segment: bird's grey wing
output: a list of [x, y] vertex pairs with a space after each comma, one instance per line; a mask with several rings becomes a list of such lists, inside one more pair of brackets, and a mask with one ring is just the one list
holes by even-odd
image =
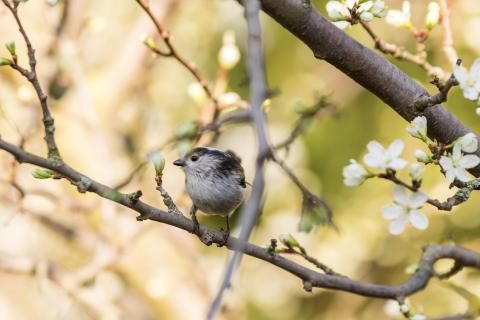
[[226, 160], [227, 167], [228, 165], [231, 169], [231, 170], [236, 177], [240, 186], [241, 186], [246, 189], [246, 184], [244, 172], [243, 168], [241, 165], [241, 158], [236, 155], [233, 151], [229, 150], [228, 149], [225, 153], [225, 154], [230, 159]]

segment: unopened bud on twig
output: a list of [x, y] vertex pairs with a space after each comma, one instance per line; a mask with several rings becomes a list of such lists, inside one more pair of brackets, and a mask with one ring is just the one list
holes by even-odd
[[155, 171], [157, 176], [161, 176], [165, 167], [165, 159], [159, 150], [154, 150], [150, 152], [148, 156], [149, 160], [153, 163]]
[[48, 179], [53, 177], [54, 173], [53, 171], [49, 169], [37, 168], [38, 169], [34, 169], [32, 173], [32, 176], [37, 179]]
[[5, 46], [6, 48], [12, 56], [15, 56], [16, 54], [16, 45], [14, 41], [10, 41], [6, 43], [5, 42]]
[[298, 241], [290, 234], [283, 234], [279, 236], [279, 239], [281, 243], [288, 247], [298, 247], [300, 246]]
[[11, 65], [12, 63], [12, 61], [6, 58], [0, 57], [0, 66], [4, 66]]

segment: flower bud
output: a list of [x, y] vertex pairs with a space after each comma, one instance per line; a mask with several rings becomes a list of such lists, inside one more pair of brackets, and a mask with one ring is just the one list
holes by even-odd
[[240, 99], [240, 97], [237, 93], [233, 92], [227, 92], [218, 97], [218, 101], [222, 106], [229, 107], [235, 105]]
[[200, 83], [196, 82], [194, 82], [189, 85], [187, 89], [188, 94], [196, 104], [200, 106], [204, 104], [207, 100], [207, 95], [204, 89]]
[[7, 66], [12, 64], [12, 61], [6, 58], [0, 57], [0, 66]]
[[408, 133], [409, 134], [413, 137], [417, 138], [425, 142], [427, 141], [427, 120], [425, 116], [419, 116], [414, 119], [411, 123], [412, 126], [408, 126], [406, 129]]
[[421, 177], [424, 171], [425, 165], [420, 163], [412, 163], [410, 166], [410, 170], [409, 174], [412, 180], [413, 181], [417, 181], [421, 180]]
[[220, 50], [218, 54], [218, 59], [220, 66], [224, 69], [229, 70], [235, 67], [240, 60], [241, 55], [239, 49], [235, 43], [235, 35], [233, 31], [228, 30], [224, 33], [223, 40], [223, 45]]
[[32, 175], [34, 178], [39, 179], [48, 179], [53, 177], [54, 173], [52, 170], [48, 169], [41, 168], [37, 168], [33, 170]]
[[414, 155], [418, 162], [421, 162], [426, 164], [431, 162], [431, 158], [427, 155], [427, 153], [420, 149], [417, 149], [414, 154]]
[[428, 10], [425, 19], [425, 23], [426, 27], [430, 30], [434, 28], [439, 23], [440, 19], [440, 7], [438, 3], [433, 1], [431, 2], [430, 2], [428, 6]]
[[401, 312], [405, 314], [409, 312], [410, 310], [409, 306], [407, 305], [409, 304], [402, 303], [399, 307]]
[[188, 139], [193, 138], [197, 135], [198, 131], [198, 127], [197, 124], [191, 121], [184, 121], [179, 124], [176, 129], [176, 135], [177, 139]]
[[279, 236], [279, 239], [281, 243], [288, 247], [298, 247], [300, 246], [297, 240], [290, 234], [283, 234]]
[[142, 38], [143, 43], [149, 48], [152, 49], [156, 49], [156, 45], [155, 41], [152, 37], [147, 35], [143, 35]]
[[148, 156], [149, 160], [153, 163], [155, 170], [157, 176], [158, 176], [162, 175], [165, 165], [165, 159], [159, 150], [154, 150], [150, 152]]
[[11, 42], [7, 42], [5, 45], [6, 48], [12, 56], [15, 56], [16, 54], [16, 45], [14, 41], [9, 41]]

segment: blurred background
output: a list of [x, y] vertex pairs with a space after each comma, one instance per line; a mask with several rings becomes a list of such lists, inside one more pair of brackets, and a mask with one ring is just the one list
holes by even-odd
[[[229, 253], [225, 248], [207, 247], [190, 234], [160, 223], [135, 221], [136, 213], [91, 194], [80, 194], [66, 180], [40, 180], [32, 178], [33, 165], [16, 165], [10, 155], [0, 152], [0, 319], [202, 319], [218, 288]], [[267, 16], [262, 16], [269, 86], [280, 90], [268, 106], [269, 136], [276, 143], [288, 136], [298, 116], [295, 106], [313, 104], [317, 95], [327, 95], [336, 106], [336, 116], [324, 115], [315, 119], [305, 134], [294, 143], [289, 153], [280, 153], [310, 189], [322, 195], [333, 208], [339, 232], [322, 227], [308, 234], [297, 232], [302, 194], [274, 164], [268, 165], [265, 210], [250, 241], [263, 247], [281, 234], [292, 233], [312, 255], [338, 272], [367, 283], [396, 284], [407, 280], [409, 267], [417, 263], [424, 243], [453, 243], [479, 251], [478, 195], [449, 213], [437, 212], [435, 208], [425, 207], [431, 226], [424, 232], [409, 227], [401, 236], [391, 236], [379, 210], [392, 201], [392, 184], [373, 179], [354, 189], [343, 186], [342, 169], [351, 158], [361, 160], [368, 142], [375, 139], [388, 146], [395, 138], [405, 139], [404, 159], [414, 162], [413, 151], [426, 147], [405, 133], [407, 123], [382, 102], [327, 63], [319, 60], [300, 42]], [[162, 46], [151, 22], [133, 0], [70, 0], [65, 24], [59, 36], [55, 35], [63, 13], [64, 2], [37, 0], [20, 5], [20, 15], [36, 49], [40, 82], [48, 90], [51, 110], [56, 120], [56, 137], [65, 162], [103, 184], [120, 185], [145, 158], [148, 152], [165, 144], [177, 132], [202, 116], [202, 104], [188, 91], [195, 79], [174, 59], [155, 57], [142, 42], [142, 35], [151, 35]], [[217, 319], [401, 319], [395, 303], [356, 296], [348, 293], [316, 289], [311, 293], [304, 292], [300, 280], [262, 261], [245, 257]], [[225, 30], [233, 30], [243, 58], [229, 73], [225, 84], [216, 87], [222, 92], [235, 92], [248, 101], [248, 84], [244, 65], [246, 29], [242, 8], [233, 0], [150, 0], [151, 9], [172, 36], [172, 42], [180, 53], [195, 64], [212, 84], [219, 78], [218, 54]], [[17, 145], [24, 139], [26, 150], [45, 156], [40, 109], [31, 85], [11, 69], [0, 68], [0, 131], [2, 138]], [[473, 0], [451, 1], [454, 46], [467, 67], [479, 54], [480, 2]], [[469, 302], [451, 286], [433, 279], [427, 289], [408, 299], [415, 311], [434, 317], [467, 311]], [[254, 133], [248, 125], [229, 125], [214, 146], [233, 150], [242, 157], [248, 181], [252, 181], [256, 147]], [[161, 149], [167, 161], [163, 184], [185, 213], [191, 203], [185, 193], [183, 172], [171, 164], [186, 147], [180, 144]], [[154, 169], [149, 165], [120, 190], [127, 192], [143, 190], [145, 202], [164, 209], [161, 197], [155, 189]], [[16, 41], [20, 65], [27, 65], [25, 48], [9, 11], [0, 5], [0, 56], [9, 57], [2, 43]], [[475, 103], [465, 100], [457, 87], [447, 102], [448, 109], [474, 130], [480, 129]], [[384, 19], [375, 19], [371, 25], [382, 38], [413, 49], [416, 43], [409, 32], [386, 24]], [[452, 69], [442, 50], [443, 28], [436, 26], [426, 44], [430, 62], [450, 73]], [[427, 168], [422, 189], [433, 198], [444, 199], [453, 194], [436, 168]], [[480, 275], [467, 269], [450, 280], [475, 295], [480, 293]], [[418, 66], [391, 60], [432, 93], [437, 90]], [[412, 22], [422, 28], [428, 1], [412, 1]], [[373, 42], [358, 25], [345, 31], [370, 48]], [[202, 223], [223, 227], [223, 219], [200, 217]], [[387, 7], [399, 9], [402, 1], [386, 0]], [[314, 5], [324, 14], [326, 1], [314, 1]], [[440, 263], [440, 269], [450, 266]]]

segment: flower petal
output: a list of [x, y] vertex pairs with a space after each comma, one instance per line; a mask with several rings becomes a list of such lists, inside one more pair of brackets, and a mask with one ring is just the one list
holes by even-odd
[[475, 79], [479, 79], [480, 75], [480, 58], [477, 58], [473, 63], [470, 69], [470, 73]]
[[452, 183], [455, 179], [456, 178], [455, 169], [452, 168], [447, 171], [446, 172], [446, 178], [449, 183]]
[[336, 22], [333, 22], [334, 25], [340, 29], [342, 29], [342, 30], [350, 26], [351, 25], [350, 22], [346, 21], [340, 21]]
[[404, 231], [407, 220], [407, 217], [405, 216], [400, 216], [400, 217], [396, 219], [391, 222], [389, 228], [389, 232], [394, 235], [398, 235], [402, 233]]
[[409, 201], [409, 207], [417, 209], [422, 207], [428, 199], [428, 197], [425, 193], [421, 192], [415, 192], [410, 196]]
[[400, 139], [396, 139], [398, 140], [393, 141], [388, 148], [388, 150], [393, 159], [400, 156], [404, 148], [404, 142]]
[[406, 191], [408, 190], [404, 187], [399, 185], [395, 185], [393, 189], [393, 195], [394, 199], [398, 204], [406, 206], [409, 205], [409, 198]]
[[429, 223], [428, 219], [422, 212], [415, 210], [410, 212], [409, 216], [409, 220], [413, 227], [414, 227], [420, 230], [424, 230], [428, 227]]
[[461, 145], [459, 144], [455, 144], [453, 148], [452, 157], [453, 162], [458, 161], [462, 158]]
[[465, 86], [462, 87], [464, 97], [469, 100], [475, 101], [478, 100], [479, 92], [475, 87]]
[[389, 204], [383, 208], [381, 212], [384, 219], [391, 220], [396, 219], [403, 214], [404, 214], [404, 208], [396, 204]]
[[366, 155], [365, 155], [363, 159], [365, 163], [366, 164], [371, 167], [379, 169], [384, 169], [386, 168], [386, 164], [384, 159], [382, 158], [384, 157], [379, 157], [370, 153]]
[[470, 177], [468, 173], [465, 169], [461, 168], [455, 168], [454, 171], [454, 173], [457, 179], [463, 182], [468, 182], [470, 179]]
[[404, 168], [408, 163], [406, 160], [398, 158], [394, 159], [388, 164], [388, 167], [394, 170], [400, 170]]
[[473, 168], [480, 164], [480, 159], [478, 156], [474, 155], [465, 155], [458, 161], [458, 165], [463, 168], [468, 169]]
[[442, 156], [439, 161], [440, 164], [443, 170], [447, 171], [453, 169], [453, 162], [451, 158], [446, 156]]
[[371, 140], [367, 145], [367, 150], [371, 153], [378, 153], [383, 154], [385, 150], [385, 149], [382, 144], [375, 140]]
[[454, 75], [458, 82], [462, 85], [466, 83], [469, 77], [469, 74], [467, 70], [461, 66], [455, 65], [453, 69], [453, 71]]

